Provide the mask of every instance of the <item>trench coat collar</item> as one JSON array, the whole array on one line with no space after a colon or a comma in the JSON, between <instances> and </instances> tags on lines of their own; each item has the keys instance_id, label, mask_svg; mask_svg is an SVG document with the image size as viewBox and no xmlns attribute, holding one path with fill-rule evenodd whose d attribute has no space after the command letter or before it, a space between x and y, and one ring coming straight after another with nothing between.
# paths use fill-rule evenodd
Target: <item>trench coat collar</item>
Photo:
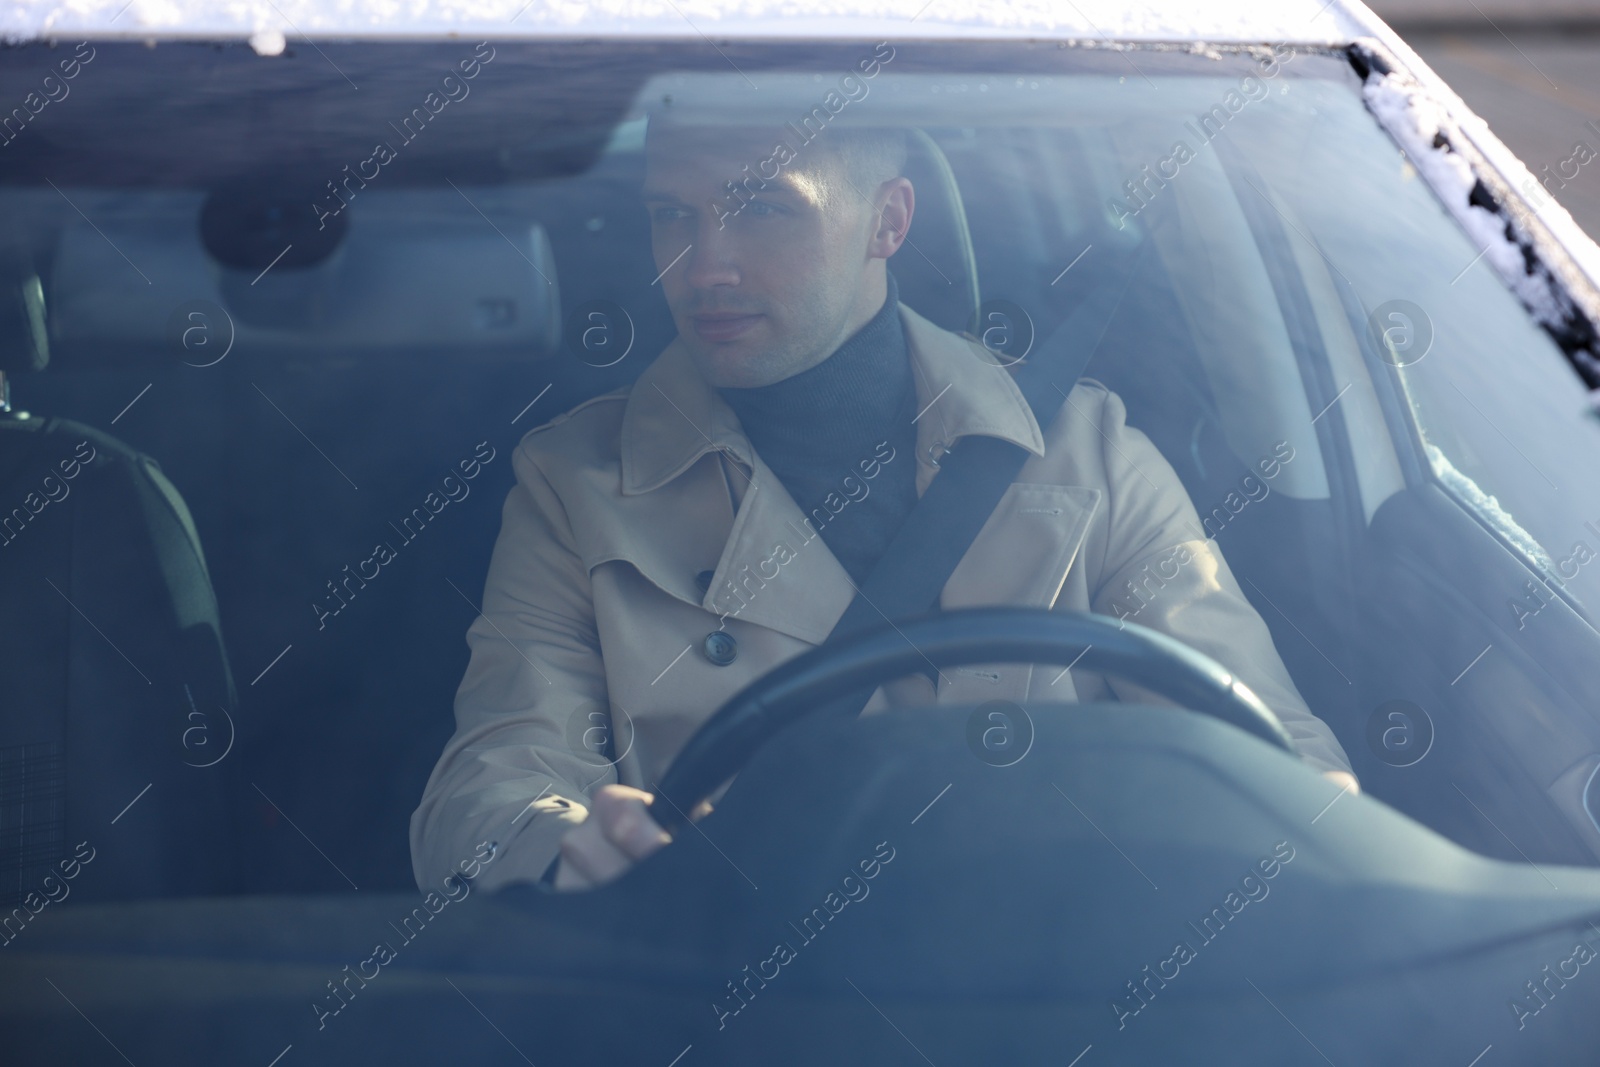
<instances>
[{"instance_id":1,"label":"trench coat collar","mask_svg":"<svg viewBox=\"0 0 1600 1067\"><path fill-rule=\"evenodd\" d=\"M923 472L917 483L920 494L933 474L927 464L967 435L994 436L1011 442L1040 457L1045 453L1042 430L1012 377L972 339L942 329L902 304L900 310L918 396L917 452ZM624 413L620 445L623 495L650 493L676 478L708 452L725 451L750 470L755 467L754 451L731 409L700 375L681 342L676 339L642 374L630 392Z\"/></svg>"}]
</instances>

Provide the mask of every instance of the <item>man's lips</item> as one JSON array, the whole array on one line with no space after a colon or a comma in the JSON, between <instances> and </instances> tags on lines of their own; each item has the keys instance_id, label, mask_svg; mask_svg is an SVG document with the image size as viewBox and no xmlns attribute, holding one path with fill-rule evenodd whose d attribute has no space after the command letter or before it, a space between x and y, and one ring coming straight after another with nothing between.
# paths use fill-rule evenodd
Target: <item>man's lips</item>
<instances>
[{"instance_id":1,"label":"man's lips","mask_svg":"<svg viewBox=\"0 0 1600 1067\"><path fill-rule=\"evenodd\" d=\"M695 330L701 339L708 342L725 342L739 337L752 327L762 316L758 314L714 313L704 313L691 316Z\"/></svg>"}]
</instances>

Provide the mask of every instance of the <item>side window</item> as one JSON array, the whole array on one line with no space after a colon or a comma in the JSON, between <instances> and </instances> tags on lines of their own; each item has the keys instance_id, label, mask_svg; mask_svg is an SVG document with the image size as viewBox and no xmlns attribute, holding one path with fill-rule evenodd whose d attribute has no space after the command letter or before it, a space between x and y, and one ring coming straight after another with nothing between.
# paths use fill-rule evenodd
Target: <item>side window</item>
<instances>
[{"instance_id":1,"label":"side window","mask_svg":"<svg viewBox=\"0 0 1600 1067\"><path fill-rule=\"evenodd\" d=\"M1417 449L1416 464L1531 564L1547 570L1580 603L1600 611L1600 533L1600 480L1563 476L1563 471L1590 470L1600 456L1600 425L1586 391L1558 348L1502 281L1493 264L1502 249L1486 249L1462 230L1421 175L1361 104L1318 85L1298 84L1284 100L1301 102L1300 143L1292 153L1265 133L1241 123L1229 130L1241 153L1259 171L1275 211L1293 220L1291 239L1301 263L1323 262L1333 275L1352 330L1363 332L1380 356L1373 381L1379 393L1394 392L1415 427L1415 440L1396 439L1395 447Z\"/></svg>"},{"instance_id":2,"label":"side window","mask_svg":"<svg viewBox=\"0 0 1600 1067\"><path fill-rule=\"evenodd\" d=\"M1592 479L1572 479L1573 456L1595 455L1600 442L1600 424L1586 392L1556 349L1517 307L1500 314L1449 315L1396 301L1374 312L1372 329L1384 342L1384 359L1394 365L1421 439L1421 464L1442 487L1546 574L1546 580L1593 611L1600 603L1600 486ZM1461 308L1495 308L1514 299L1482 263L1456 280ZM1538 601L1530 598L1527 610L1537 610Z\"/></svg>"}]
</instances>

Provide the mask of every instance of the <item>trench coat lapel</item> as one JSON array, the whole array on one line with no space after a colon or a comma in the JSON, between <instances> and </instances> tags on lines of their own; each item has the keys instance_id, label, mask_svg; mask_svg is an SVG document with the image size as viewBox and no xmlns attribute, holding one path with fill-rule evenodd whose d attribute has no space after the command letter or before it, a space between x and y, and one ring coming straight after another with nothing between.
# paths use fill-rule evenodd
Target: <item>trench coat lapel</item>
<instances>
[{"instance_id":1,"label":"trench coat lapel","mask_svg":"<svg viewBox=\"0 0 1600 1067\"><path fill-rule=\"evenodd\" d=\"M856 593L847 572L819 536L805 522L798 506L770 470L758 458L713 582L707 606L722 615L773 629L816 645L825 639Z\"/></svg>"},{"instance_id":2,"label":"trench coat lapel","mask_svg":"<svg viewBox=\"0 0 1600 1067\"><path fill-rule=\"evenodd\" d=\"M775 474L756 455L731 410L702 379L677 341L643 373L631 392L624 415L621 444L624 499L638 502L634 517L619 516L619 527L632 531L633 540L683 543L685 538L666 531L686 525L690 537L720 547L709 588L692 592L693 601L723 617L765 627L816 645L825 638L856 592L846 571L805 521L799 508ZM641 543L624 556L657 585L683 599L696 571L693 561L662 556ZM727 509L674 506L703 499L707 490L729 501Z\"/></svg>"}]
</instances>

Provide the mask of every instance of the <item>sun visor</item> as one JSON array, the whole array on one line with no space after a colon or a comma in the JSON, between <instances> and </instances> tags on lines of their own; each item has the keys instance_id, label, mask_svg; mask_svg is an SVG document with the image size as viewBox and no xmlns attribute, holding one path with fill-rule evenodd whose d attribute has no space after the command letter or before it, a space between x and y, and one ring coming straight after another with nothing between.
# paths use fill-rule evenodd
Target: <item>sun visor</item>
<instances>
[{"instance_id":1,"label":"sun visor","mask_svg":"<svg viewBox=\"0 0 1600 1067\"><path fill-rule=\"evenodd\" d=\"M551 246L540 223L516 211L502 190L448 189L436 191L366 192L339 212L336 225L280 235L253 216L216 222L211 200L194 193L120 195L83 192L80 205L94 222L70 222L61 229L45 296L54 354L69 363L119 363L146 358L175 358L200 366L240 348L270 358L506 357L534 358L550 354L560 341L559 301Z\"/></svg>"}]
</instances>

